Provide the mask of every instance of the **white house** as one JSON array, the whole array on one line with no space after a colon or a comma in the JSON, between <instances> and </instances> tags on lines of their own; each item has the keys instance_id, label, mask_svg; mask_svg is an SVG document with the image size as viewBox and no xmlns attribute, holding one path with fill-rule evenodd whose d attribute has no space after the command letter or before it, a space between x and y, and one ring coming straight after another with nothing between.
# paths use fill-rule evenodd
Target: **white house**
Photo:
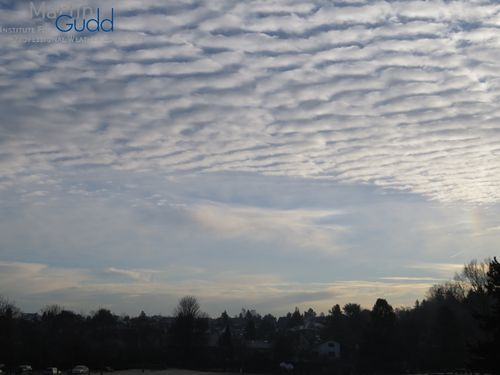
<instances>
[{"instance_id":1,"label":"white house","mask_svg":"<svg viewBox=\"0 0 500 375\"><path fill-rule=\"evenodd\" d=\"M332 359L339 359L340 357L340 345L338 342L330 340L331 341L326 341L318 345L314 350L320 357Z\"/></svg>"}]
</instances>

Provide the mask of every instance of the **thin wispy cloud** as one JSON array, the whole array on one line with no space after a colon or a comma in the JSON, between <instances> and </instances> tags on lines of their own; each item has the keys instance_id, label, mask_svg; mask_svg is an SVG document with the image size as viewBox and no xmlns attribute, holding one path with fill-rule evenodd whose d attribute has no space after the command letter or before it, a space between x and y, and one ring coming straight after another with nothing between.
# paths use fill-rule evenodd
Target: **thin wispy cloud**
<instances>
[{"instance_id":1,"label":"thin wispy cloud","mask_svg":"<svg viewBox=\"0 0 500 375\"><path fill-rule=\"evenodd\" d=\"M335 243L335 237L349 231L348 227L339 225L327 224L321 224L321 220L325 218L330 219L338 214L334 211L316 210L282 210L245 207L226 206L205 204L191 208L189 213L195 222L207 230L213 232L218 237L247 239L255 241L274 241L278 240L281 244L286 243L303 251L311 250L316 251L320 250L332 254L338 253L343 250L341 245Z\"/></svg>"},{"instance_id":2,"label":"thin wispy cloud","mask_svg":"<svg viewBox=\"0 0 500 375\"><path fill-rule=\"evenodd\" d=\"M430 279L414 280L387 278L387 280L358 280L346 282L318 283L300 283L291 281L282 276L263 274L241 274L233 272L222 272L214 278L207 270L199 270L193 275L189 269L158 268L154 270L120 269L111 268L97 272L91 269L77 269L53 267L46 264L1 262L0 282L7 287L12 283L16 283L15 291L18 300L30 309L42 308L49 301L58 303L69 308L78 309L82 307L77 301L85 300L87 312L103 306L120 311L126 306L135 313L145 308L150 313L158 313L154 308L169 311L173 311L177 299L192 292L205 302L210 313L215 316L219 314L221 306L236 314L242 307L264 309L268 311L279 312L299 306L304 309L312 305L324 312L331 308L334 302L343 304L354 301L360 302L368 308L373 302L373 294L389 298L396 306L407 304L408 298L419 299L432 284ZM171 275L175 273L187 272L192 276L174 280ZM128 297L129 304L123 304Z\"/></svg>"}]
</instances>

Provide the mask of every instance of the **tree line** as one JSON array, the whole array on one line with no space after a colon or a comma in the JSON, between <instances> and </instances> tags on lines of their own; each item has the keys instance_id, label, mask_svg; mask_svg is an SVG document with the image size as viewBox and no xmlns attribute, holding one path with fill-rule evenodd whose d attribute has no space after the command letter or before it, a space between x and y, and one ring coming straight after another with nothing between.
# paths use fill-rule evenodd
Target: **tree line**
<instances>
[{"instance_id":1,"label":"tree line","mask_svg":"<svg viewBox=\"0 0 500 375\"><path fill-rule=\"evenodd\" d=\"M482 262L472 261L451 281L433 286L422 301L416 301L414 307L394 309L387 300L379 298L371 309L364 309L358 304L335 305L325 314L318 314L311 308L303 312L297 308L284 316L262 315L253 310L242 309L241 314L231 317L224 311L218 318L211 318L201 310L198 300L192 296L182 297L172 317L148 316L143 312L135 317L115 315L105 308L86 316L55 305L45 307L39 314L24 314L10 301L0 297L0 362L11 368L26 362L37 368L55 366L64 369L83 363L94 369L113 368L163 368L169 366L203 369L262 372L279 371L279 363L285 362L294 364L295 372L306 374L328 372L347 374L366 373L385 373L431 371L437 372L468 371L500 374L500 263L494 258ZM322 343L330 340L341 344L340 358L321 357L315 349Z\"/></svg>"}]
</instances>

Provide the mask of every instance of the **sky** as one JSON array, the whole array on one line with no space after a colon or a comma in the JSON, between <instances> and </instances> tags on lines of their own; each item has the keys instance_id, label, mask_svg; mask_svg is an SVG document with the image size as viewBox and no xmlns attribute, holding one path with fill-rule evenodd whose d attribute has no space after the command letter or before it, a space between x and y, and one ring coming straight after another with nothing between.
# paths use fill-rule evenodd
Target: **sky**
<instances>
[{"instance_id":1,"label":"sky","mask_svg":"<svg viewBox=\"0 0 500 375\"><path fill-rule=\"evenodd\" d=\"M0 0L0 294L32 313L51 303L85 313L101 308L132 315L140 313L170 315L182 295L195 295L206 312L215 317L225 310L236 315L243 308L276 314L310 307L325 313L335 304L356 302L369 309L380 296L395 306L412 306L432 285L451 279L468 261L498 255L500 221L500 3L493 1L182 0L58 1ZM33 8L67 14L71 3L74 9L100 9L100 19L113 15L113 32L59 32L52 16L33 15Z\"/></svg>"}]
</instances>

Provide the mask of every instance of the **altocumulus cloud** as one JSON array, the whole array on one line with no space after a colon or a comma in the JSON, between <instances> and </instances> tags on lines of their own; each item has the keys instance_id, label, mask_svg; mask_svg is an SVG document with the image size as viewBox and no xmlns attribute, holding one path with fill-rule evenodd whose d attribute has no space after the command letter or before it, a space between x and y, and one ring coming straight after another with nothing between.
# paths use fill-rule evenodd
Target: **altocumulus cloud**
<instances>
[{"instance_id":1,"label":"altocumulus cloud","mask_svg":"<svg viewBox=\"0 0 500 375\"><path fill-rule=\"evenodd\" d=\"M223 172L232 171L326 179L337 182L366 183L414 192L439 201L497 202L500 197L500 140L498 115L500 43L498 32L500 5L494 1L376 1L186 1L117 1L117 30L111 37L82 44L22 44L3 32L0 50L1 186L10 186L26 178L49 180L50 174L76 168L108 168L132 171L154 170L164 173ZM1 25L23 24L28 18L27 2L2 1ZM48 1L54 8L62 3Z\"/></svg>"},{"instance_id":2,"label":"altocumulus cloud","mask_svg":"<svg viewBox=\"0 0 500 375\"><path fill-rule=\"evenodd\" d=\"M50 300L73 308L107 306L132 313L147 305L152 313L170 312L179 296L196 293L214 315L222 305L235 312L247 305L278 312L311 305L326 312L334 301L372 304L374 296L388 297L393 304L408 304L421 297L432 283L451 276L467 259L489 255L498 242L498 203L500 199L500 137L499 118L500 4L495 1L455 1L213 0L161 1L150 0L88 1L73 4L116 8L116 32L105 36L89 35L86 43L21 43L10 33L0 32L0 292L14 296L22 305L34 310ZM4 28L30 25L29 2L0 0L0 25ZM60 36L49 23L44 37ZM56 9L66 2L49 0L46 7Z\"/></svg>"}]
</instances>

